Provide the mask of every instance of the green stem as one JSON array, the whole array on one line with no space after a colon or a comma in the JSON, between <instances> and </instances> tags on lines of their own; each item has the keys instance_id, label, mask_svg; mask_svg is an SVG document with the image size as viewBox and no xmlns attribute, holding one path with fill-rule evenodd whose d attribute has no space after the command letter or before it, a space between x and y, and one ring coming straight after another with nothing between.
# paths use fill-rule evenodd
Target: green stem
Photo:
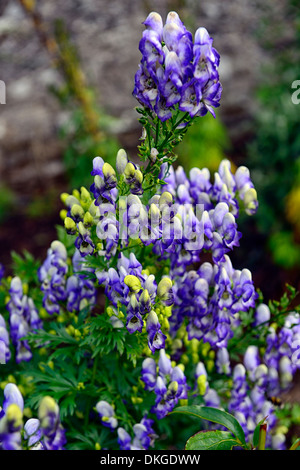
<instances>
[{"instance_id":1,"label":"green stem","mask_svg":"<svg viewBox=\"0 0 300 470\"><path fill-rule=\"evenodd\" d=\"M159 135L160 124L160 120L161 119L157 118L156 130L155 141L155 148L157 147ZM151 149L150 150L151 152Z\"/></svg>"}]
</instances>

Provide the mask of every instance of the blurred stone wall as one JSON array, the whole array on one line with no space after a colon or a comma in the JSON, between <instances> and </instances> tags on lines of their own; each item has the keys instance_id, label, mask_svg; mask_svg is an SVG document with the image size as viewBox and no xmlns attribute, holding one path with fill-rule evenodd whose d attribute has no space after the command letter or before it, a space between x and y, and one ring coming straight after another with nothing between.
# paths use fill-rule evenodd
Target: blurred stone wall
<instances>
[{"instance_id":1,"label":"blurred stone wall","mask_svg":"<svg viewBox=\"0 0 300 470\"><path fill-rule=\"evenodd\" d=\"M258 35L263 18L267 16L274 25L279 24L285 16L285 0L267 0L263 2L247 0L181 0L174 1L160 0L43 0L38 3L39 11L51 29L55 18L62 18L70 31L72 39L79 52L88 81L97 89L100 103L107 113L119 118L114 132L124 137L132 135L136 138L137 123L134 108L136 103L132 96L135 70L140 59L138 45L143 29L142 21L151 10L156 10L165 18L168 11L173 10L179 11L187 26L194 30L201 25L205 26L214 38L214 44L221 55L220 75L224 89L220 111L233 139L243 139L251 127L251 121L255 107L254 91L261 73L261 65L273 58L261 47ZM39 42L30 20L23 11L18 0L1 0L0 21L0 79L5 81L7 93L6 105L0 105L0 178L20 194L31 191L37 185L44 186L63 174L61 155L63 143L57 137L59 126L68 118L68 114L62 110L55 97L49 93L48 86L61 83L61 75L52 66L48 55Z\"/></svg>"}]
</instances>

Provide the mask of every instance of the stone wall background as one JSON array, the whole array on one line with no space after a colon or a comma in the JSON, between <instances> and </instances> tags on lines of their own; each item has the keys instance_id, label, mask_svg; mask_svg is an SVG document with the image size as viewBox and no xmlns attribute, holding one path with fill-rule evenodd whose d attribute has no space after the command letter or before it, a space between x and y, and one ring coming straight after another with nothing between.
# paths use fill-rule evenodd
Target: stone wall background
<instances>
[{"instance_id":1,"label":"stone wall background","mask_svg":"<svg viewBox=\"0 0 300 470\"><path fill-rule=\"evenodd\" d=\"M114 131L125 148L135 149L140 130L134 109L136 103L132 95L135 71L140 60L138 45L143 29L142 22L151 10L158 11L164 19L168 11L177 10L189 28L194 31L200 25L205 26L214 38L214 45L221 55L220 77L224 88L220 116L237 151L242 153L244 144L251 135L253 119L256 110L255 89L262 76L262 66L273 61L272 51L291 40L286 9L286 0L192 0L42 0L38 2L39 11L50 29L56 18L62 18L80 55L83 69L90 84L97 90L99 103L106 113L117 118ZM6 83L6 105L0 105L0 182L13 191L15 199L14 210L1 229L1 256L6 262L10 249L25 249L39 253L44 250L55 233L53 224L59 221L57 214L48 214L36 224L24 216L22 210L37 195L52 187L58 201L64 182L64 166L62 162L63 143L58 137L59 126L69 117L48 90L48 86L61 83L60 73L53 68L48 54L42 47L28 18L17 0L0 0L0 79ZM266 23L273 49L266 50L263 46Z\"/></svg>"}]
</instances>

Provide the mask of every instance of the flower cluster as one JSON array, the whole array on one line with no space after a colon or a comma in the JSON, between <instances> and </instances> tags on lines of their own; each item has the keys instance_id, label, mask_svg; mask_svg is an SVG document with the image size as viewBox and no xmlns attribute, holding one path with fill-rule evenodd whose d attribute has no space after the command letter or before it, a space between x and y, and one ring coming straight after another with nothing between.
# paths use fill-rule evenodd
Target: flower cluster
<instances>
[{"instance_id":1,"label":"flower cluster","mask_svg":"<svg viewBox=\"0 0 300 470\"><path fill-rule=\"evenodd\" d=\"M164 349L160 349L158 364L157 364L154 358L146 358L143 362L141 379L145 385L145 390L154 391L156 396L155 403L151 410L151 412L155 413L158 419L162 419L164 417L177 405L179 400L187 398L188 387L186 378L183 369L180 365L173 365L170 359L166 354Z\"/></svg>"},{"instance_id":2,"label":"flower cluster","mask_svg":"<svg viewBox=\"0 0 300 470\"><path fill-rule=\"evenodd\" d=\"M128 432L124 428L120 427L117 429L118 435L118 443L120 447L120 450L147 450L154 445L154 441L157 436L152 427L154 421L144 416L141 421L133 426L133 431L134 437L132 438Z\"/></svg>"},{"instance_id":3,"label":"flower cluster","mask_svg":"<svg viewBox=\"0 0 300 470\"><path fill-rule=\"evenodd\" d=\"M9 312L9 316L10 336L13 344L16 350L16 362L25 361L29 361L32 357L32 353L28 341L24 338L28 333L36 330L42 328L42 321L39 316L39 313L35 305L33 300L24 293L24 287L20 278L17 276L11 280L9 292L10 296L10 300L7 304L7 308ZM5 332L5 327L3 319L2 321L2 328L3 340L6 350L6 359L10 358L8 350L9 347L7 334Z\"/></svg>"},{"instance_id":4,"label":"flower cluster","mask_svg":"<svg viewBox=\"0 0 300 470\"><path fill-rule=\"evenodd\" d=\"M155 438L157 437L152 427L154 421L144 416L140 422L133 425L133 431L134 437L132 438L131 436L123 427L119 426L118 420L115 413L114 407L105 400L102 400L97 403L95 408L99 415L102 424L107 427L112 431L117 431L118 438L118 442L120 450L147 450L151 446L153 446Z\"/></svg>"},{"instance_id":5,"label":"flower cluster","mask_svg":"<svg viewBox=\"0 0 300 470\"><path fill-rule=\"evenodd\" d=\"M51 246L48 250L47 257L39 269L38 274L41 285L41 289L44 293L43 302L44 307L49 314L60 313L62 303L66 302L66 307L69 312L79 311L88 306L93 306L95 302L95 288L93 282L81 275L80 273L82 262L77 250L72 259L73 273L69 272L68 260L66 248L61 242L56 240L52 242Z\"/></svg>"},{"instance_id":6,"label":"flower cluster","mask_svg":"<svg viewBox=\"0 0 300 470\"><path fill-rule=\"evenodd\" d=\"M221 160L218 170L214 175L214 181L211 181L211 175L207 168L202 169L192 168L187 176L181 165L175 170L164 163L161 168L161 176L167 184L162 187L164 191L172 195L174 203L174 210L181 222L181 237L177 237L177 243L173 250L174 254L170 255L172 271L180 275L185 272L186 266L200 260L200 254L204 251L211 251L214 263L224 260L224 255L238 245L241 234L237 229L236 221L242 207L249 216L255 214L258 206L257 195L248 169L244 166L237 167L236 173L232 173L230 160ZM164 247L160 247L159 240L155 247L156 252L163 255Z\"/></svg>"},{"instance_id":7,"label":"flower cluster","mask_svg":"<svg viewBox=\"0 0 300 470\"><path fill-rule=\"evenodd\" d=\"M0 449L5 450L22 450L26 449L43 450L63 450L66 442L65 432L60 422L58 404L50 397L45 397L41 400L38 413L39 419L31 418L23 424L24 399L17 386L12 383L5 385L3 406L0 410Z\"/></svg>"},{"instance_id":8,"label":"flower cluster","mask_svg":"<svg viewBox=\"0 0 300 470\"><path fill-rule=\"evenodd\" d=\"M214 348L226 347L229 339L233 336L233 325L237 320L239 312L247 312L250 307L254 307L257 296L252 280L251 273L248 269L238 270L233 269L229 256L225 255L224 262L214 265L208 262L202 263L197 271L193 270L189 271L183 276L177 278L173 287L174 295L174 304L170 321L171 331L176 332L183 322L187 321L187 328L189 339L195 338L209 343Z\"/></svg>"},{"instance_id":9,"label":"flower cluster","mask_svg":"<svg viewBox=\"0 0 300 470\"><path fill-rule=\"evenodd\" d=\"M167 277L163 277L157 285L154 275L150 274L142 270L142 266L132 252L128 258L121 254L117 262L117 269L113 268L107 270L97 270L95 271L99 284L105 286L105 294L116 309L120 304L126 307L126 328L131 333L138 331L141 333L145 327L148 337L148 346L153 353L156 350L164 347L166 335L162 333L161 326L156 311L158 306L169 307L173 302L172 281ZM118 316L117 310L115 315Z\"/></svg>"},{"instance_id":10,"label":"flower cluster","mask_svg":"<svg viewBox=\"0 0 300 470\"><path fill-rule=\"evenodd\" d=\"M218 107L221 96L222 89L219 79L218 68L220 60L218 52L212 45L213 41L204 27L198 28L193 39L192 35L186 28L175 11L170 11L164 24L160 14L154 12L150 13L144 23L146 27L139 45L142 55L142 59L135 77L135 86L133 94L140 103L155 113L162 122L172 117L172 111L176 104L181 111L186 112L192 117L205 115L208 111L215 115L212 107Z\"/></svg>"},{"instance_id":11,"label":"flower cluster","mask_svg":"<svg viewBox=\"0 0 300 470\"><path fill-rule=\"evenodd\" d=\"M277 427L276 402L273 397L280 396L283 391L287 391L292 383L295 372L300 366L298 358L300 349L299 332L300 321L299 314L291 313L286 317L284 325L276 332L273 325L267 325L270 321L270 310L266 304L260 303L256 310L254 323L256 326L266 324L269 330L265 350L259 350L258 346L251 345L247 347L242 362L238 363L232 360L226 347L222 347L217 350L214 365L218 374L227 375L228 379L232 377L232 384L230 388L230 397L227 407L228 411L235 416L243 428L248 442L252 442L254 430L258 423L266 418L269 429L267 447L274 449L285 449L285 436ZM204 363L200 361L196 366L194 394L202 396L204 405L222 408L223 400L216 390L211 387L209 376L206 370Z\"/></svg>"}]
</instances>

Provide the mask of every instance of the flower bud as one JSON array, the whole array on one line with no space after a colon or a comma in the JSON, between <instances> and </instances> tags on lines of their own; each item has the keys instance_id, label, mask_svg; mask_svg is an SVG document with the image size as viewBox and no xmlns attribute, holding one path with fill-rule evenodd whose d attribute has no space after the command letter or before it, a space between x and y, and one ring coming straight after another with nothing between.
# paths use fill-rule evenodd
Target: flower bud
<instances>
[{"instance_id":1,"label":"flower bud","mask_svg":"<svg viewBox=\"0 0 300 470\"><path fill-rule=\"evenodd\" d=\"M116 159L116 168L118 173L121 174L123 173L128 162L128 160L126 152L124 149L119 149Z\"/></svg>"},{"instance_id":2,"label":"flower bud","mask_svg":"<svg viewBox=\"0 0 300 470\"><path fill-rule=\"evenodd\" d=\"M159 283L157 289L157 294L161 301L164 305L169 306L173 304L174 300L174 298L172 288L172 282L170 278L166 277L164 277Z\"/></svg>"},{"instance_id":3,"label":"flower bud","mask_svg":"<svg viewBox=\"0 0 300 470\"><path fill-rule=\"evenodd\" d=\"M84 209L78 204L74 204L71 209L71 214L73 218L77 221L82 220L84 216Z\"/></svg>"},{"instance_id":4,"label":"flower bud","mask_svg":"<svg viewBox=\"0 0 300 470\"><path fill-rule=\"evenodd\" d=\"M64 225L66 230L68 234L72 235L76 234L77 230L76 224L72 218L68 217L67 216L64 220Z\"/></svg>"},{"instance_id":5,"label":"flower bud","mask_svg":"<svg viewBox=\"0 0 300 470\"><path fill-rule=\"evenodd\" d=\"M17 404L13 403L8 406L8 407L5 415L6 419L9 424L9 428L14 430L12 431L17 431L21 429L23 422L23 416L22 411Z\"/></svg>"},{"instance_id":6,"label":"flower bud","mask_svg":"<svg viewBox=\"0 0 300 470\"><path fill-rule=\"evenodd\" d=\"M124 171L125 179L129 182L131 181L134 176L136 170L134 165L130 162L128 162L126 166Z\"/></svg>"},{"instance_id":7,"label":"flower bud","mask_svg":"<svg viewBox=\"0 0 300 470\"><path fill-rule=\"evenodd\" d=\"M136 276L132 275L127 275L124 279L124 283L128 286L131 292L139 292L141 289L141 283L139 279Z\"/></svg>"},{"instance_id":8,"label":"flower bud","mask_svg":"<svg viewBox=\"0 0 300 470\"><path fill-rule=\"evenodd\" d=\"M255 189L253 188L251 188L247 190L244 196L244 199L245 211L248 215L252 215L256 212L258 205L257 197L257 193Z\"/></svg>"}]
</instances>

